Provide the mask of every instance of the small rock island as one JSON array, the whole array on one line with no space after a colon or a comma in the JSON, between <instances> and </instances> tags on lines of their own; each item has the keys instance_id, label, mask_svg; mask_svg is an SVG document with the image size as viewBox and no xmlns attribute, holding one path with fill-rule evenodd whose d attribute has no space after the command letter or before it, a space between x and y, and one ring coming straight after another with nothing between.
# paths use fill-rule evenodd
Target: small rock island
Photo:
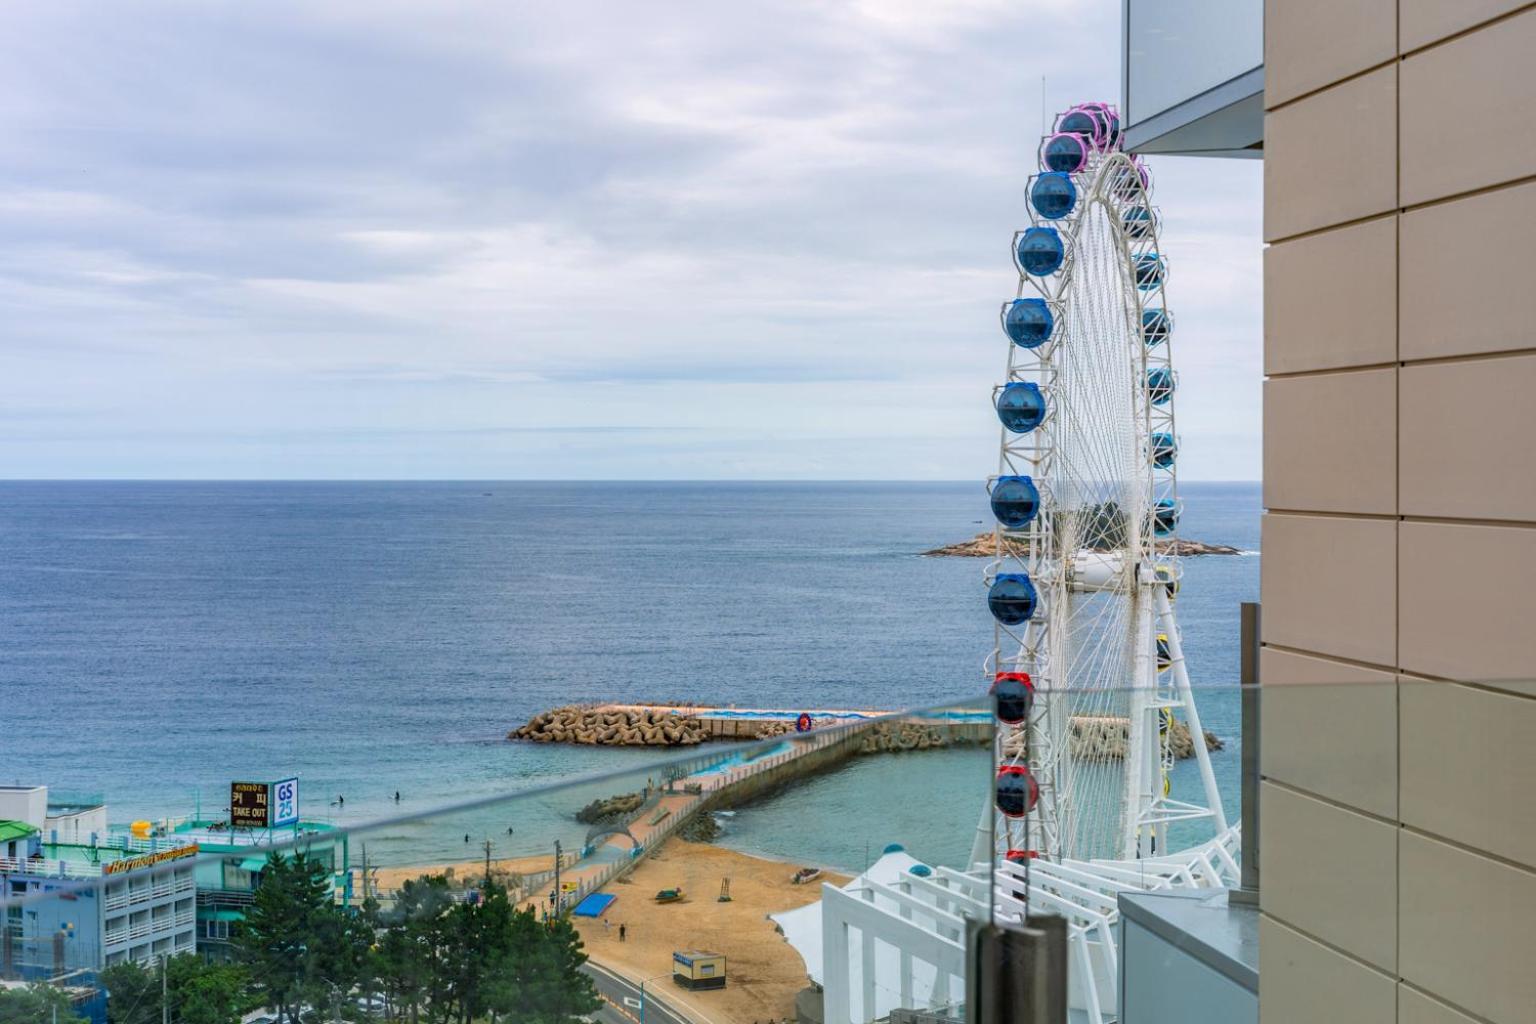
<instances>
[{"instance_id":1,"label":"small rock island","mask_svg":"<svg viewBox=\"0 0 1536 1024\"><path fill-rule=\"evenodd\" d=\"M991 532L984 532L969 540L925 551L923 556L948 557L994 557L998 552L996 535ZM1238 555L1242 553L1239 548L1180 538L1170 543L1158 544L1159 553L1181 557L1207 555ZM1027 553L1027 543L1005 538L1006 549L1004 553L1011 555L1022 555Z\"/></svg>"}]
</instances>

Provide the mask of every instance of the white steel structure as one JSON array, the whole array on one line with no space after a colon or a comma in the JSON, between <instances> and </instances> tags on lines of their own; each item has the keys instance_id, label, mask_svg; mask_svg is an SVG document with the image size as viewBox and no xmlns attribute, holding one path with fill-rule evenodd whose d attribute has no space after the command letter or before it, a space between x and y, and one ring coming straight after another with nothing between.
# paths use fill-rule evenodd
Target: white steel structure
<instances>
[{"instance_id":1,"label":"white steel structure","mask_svg":"<svg viewBox=\"0 0 1536 1024\"><path fill-rule=\"evenodd\" d=\"M1149 177L1139 160L1120 151L1118 115L1108 104L1088 104L1063 113L1041 147L1042 171L1029 180L1032 226L1014 235L1019 297L1003 307L1003 326L1010 339L1006 378L994 399L1003 426L999 472L988 485L998 524L996 558L987 568L988 604L998 625L987 667L998 709L996 781L982 811L968 870L928 869L886 878L873 871L839 890L824 886L817 930L802 926L793 941L824 986L826 1024L864 1024L897 1008L951 1010L962 1001L965 920L1022 921L1033 913L1067 918L1070 998L1074 1023L1099 1024L1116 1019L1118 893L1128 890L1223 888L1238 884L1238 835L1225 819L1182 649L1174 608L1180 580L1171 326L1164 296L1167 263L1158 249L1158 216L1149 203ZM1172 721L1188 726L1198 767L1199 793L1175 793L1170 782ZM1123 725L1125 744L1083 742L1084 734L1117 734Z\"/></svg>"},{"instance_id":2,"label":"white steel structure","mask_svg":"<svg viewBox=\"0 0 1536 1024\"><path fill-rule=\"evenodd\" d=\"M1041 151L1048 170L1030 179L1034 226L1014 236L1020 297L1003 308L1004 325L1010 337L1006 384L998 390L1003 429L999 474L991 484L999 520L997 559L988 569L998 623L989 672L1027 676L1036 698L1026 720L998 729L999 765L1027 769L1039 796L1032 813L998 817L989 851L978 836L976 861L1022 853L1051 860L1152 857L1168 852L1168 827L1175 822L1207 821L1209 838L1227 829L1182 650L1173 606L1180 576L1175 544L1178 519L1171 324L1164 298L1166 262L1158 250L1158 219L1148 200L1149 178L1140 162L1118 150L1118 120L1103 104L1068 110ZM1171 795L1169 734L1173 716L1181 717L1193 736L1203 793L1180 800ZM1071 744L1073 724L1095 719L1127 720L1125 751ZM1038 425L1019 433L1004 412L1018 387L1034 388L1044 405ZM1033 611L1008 601L1009 586L1034 590ZM1038 495L1031 515L1028 488Z\"/></svg>"}]
</instances>

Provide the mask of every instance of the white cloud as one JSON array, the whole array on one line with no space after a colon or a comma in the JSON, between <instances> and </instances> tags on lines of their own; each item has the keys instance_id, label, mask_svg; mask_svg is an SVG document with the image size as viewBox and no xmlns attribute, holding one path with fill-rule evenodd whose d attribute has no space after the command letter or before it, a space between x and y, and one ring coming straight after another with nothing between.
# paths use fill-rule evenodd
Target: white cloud
<instances>
[{"instance_id":1,"label":"white cloud","mask_svg":"<svg viewBox=\"0 0 1536 1024\"><path fill-rule=\"evenodd\" d=\"M1014 286L1006 247L1024 217L1023 184L1033 164L1042 74L1052 106L1117 95L1119 3L913 2L692 4L438 5L358 0L318 5L38 5L0 10L0 405L57 411L0 440L0 475L984 477L994 461L995 426L986 403L1007 351L994 314ZM1179 328L1181 464L1194 477L1256 477L1258 472L1258 164L1154 159ZM633 445L537 432L586 422L651 431Z\"/></svg>"}]
</instances>

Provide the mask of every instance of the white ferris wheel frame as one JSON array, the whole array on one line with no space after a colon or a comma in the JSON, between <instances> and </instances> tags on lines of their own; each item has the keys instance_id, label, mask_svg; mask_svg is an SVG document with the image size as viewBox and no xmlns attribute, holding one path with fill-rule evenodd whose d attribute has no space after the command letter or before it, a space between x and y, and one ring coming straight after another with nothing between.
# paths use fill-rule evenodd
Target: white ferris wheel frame
<instances>
[{"instance_id":1,"label":"white ferris wheel frame","mask_svg":"<svg viewBox=\"0 0 1536 1024\"><path fill-rule=\"evenodd\" d=\"M1150 442L1155 433L1177 438L1173 397L1153 403L1146 387L1149 372L1160 370L1173 382L1171 321L1165 294L1166 263L1158 244L1160 218L1150 202L1144 165L1122 152L1087 147L1084 164L1069 176L1078 194L1072 209L1061 219L1047 220L1030 204L1033 226L1055 228L1065 249L1060 268L1041 277L1020 268L1018 296L1043 298L1057 326L1048 339L1033 350L1009 342L1006 382L1035 382L1045 399L1045 417L1036 429L1018 435L1002 427L998 476L1030 476L1040 489L1040 510L1021 531L999 525L996 557L985 572L989 584L1001 572L1025 572L1041 596L1035 615L1019 629L998 623L986 673L1029 672L1036 696L1028 721L1014 728L998 724L997 763L1026 765L1040 790L1037 808L1021 820L986 814L991 835L977 837L977 861L985 838L990 856L1022 849L1054 862L1096 855L1074 847L1075 816L1092 812L1076 805L1069 734L1072 707L1084 697L1069 680L1066 642L1077 594L1119 592L1135 616L1132 678L1104 684L1126 689L1128 727L1116 851L1107 854L1129 860L1167 853L1167 827L1174 822L1209 818L1216 836L1228 830L1182 650L1171 593L1182 573L1171 547L1178 530L1154 537L1150 517L1160 501L1178 510L1177 457L1166 468L1155 465ZM1126 404L1144 479L1140 500L1125 516L1129 535L1123 553L1059 552L1054 530L1052 482L1074 427L1057 403L1057 387L1073 355L1071 284L1090 242L1082 229L1096 216L1105 218L1124 281L1127 352L1135 382ZM1163 785L1174 761L1161 716L1181 711L1193 739L1205 804L1172 799ZM1151 309L1163 310L1166 335L1154 346L1142 341L1143 313ZM1153 287L1137 287L1134 269L1142 258L1162 262ZM1122 214L1135 206L1148 211L1144 229L1128 232ZM1166 668L1160 668L1156 639L1166 637ZM1015 253L1024 231L1014 234Z\"/></svg>"}]
</instances>

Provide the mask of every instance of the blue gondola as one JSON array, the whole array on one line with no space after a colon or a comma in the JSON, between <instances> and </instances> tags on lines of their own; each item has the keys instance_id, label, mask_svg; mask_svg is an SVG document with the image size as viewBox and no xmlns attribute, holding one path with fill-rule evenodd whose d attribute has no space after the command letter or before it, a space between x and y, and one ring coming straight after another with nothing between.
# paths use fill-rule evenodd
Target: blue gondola
<instances>
[{"instance_id":1,"label":"blue gondola","mask_svg":"<svg viewBox=\"0 0 1536 1024\"><path fill-rule=\"evenodd\" d=\"M1006 429L1014 433L1023 434L1034 430L1043 421L1046 409L1044 397L1038 385L1032 382L1013 382L1004 386L997 395L996 406L998 417Z\"/></svg>"},{"instance_id":2,"label":"blue gondola","mask_svg":"<svg viewBox=\"0 0 1536 1024\"><path fill-rule=\"evenodd\" d=\"M1027 767L1020 765L1005 765L998 770L996 781L996 803L999 811L1008 818L1021 818L1034 810L1038 802L1039 792L1038 784Z\"/></svg>"},{"instance_id":3,"label":"blue gondola","mask_svg":"<svg viewBox=\"0 0 1536 1024\"><path fill-rule=\"evenodd\" d=\"M1017 257L1020 268L1026 273L1037 276L1044 276L1057 272L1064 260L1064 245L1058 232L1054 228L1030 227L1023 232L1017 246Z\"/></svg>"},{"instance_id":4,"label":"blue gondola","mask_svg":"<svg viewBox=\"0 0 1536 1024\"><path fill-rule=\"evenodd\" d=\"M1057 220L1070 214L1075 206L1077 195L1077 190L1069 175L1059 172L1049 172L1038 176L1031 191L1031 201L1034 208L1040 216L1050 220Z\"/></svg>"},{"instance_id":5,"label":"blue gondola","mask_svg":"<svg viewBox=\"0 0 1536 1024\"><path fill-rule=\"evenodd\" d=\"M1033 349L1049 339L1054 329L1054 319L1048 304L1041 298L1020 298L1012 301L1006 308L1003 322L1005 331L1013 342L1022 348Z\"/></svg>"},{"instance_id":6,"label":"blue gondola","mask_svg":"<svg viewBox=\"0 0 1536 1024\"><path fill-rule=\"evenodd\" d=\"M1159 286L1163 281L1166 271L1165 261L1156 252L1150 252L1134 257L1134 270L1137 287L1141 290L1150 290Z\"/></svg>"},{"instance_id":7,"label":"blue gondola","mask_svg":"<svg viewBox=\"0 0 1536 1024\"><path fill-rule=\"evenodd\" d=\"M1145 168L1138 162L1118 173L1113 183L1113 190L1116 195L1123 200L1133 200L1146 191L1149 181Z\"/></svg>"},{"instance_id":8,"label":"blue gondola","mask_svg":"<svg viewBox=\"0 0 1536 1024\"><path fill-rule=\"evenodd\" d=\"M1163 308L1149 308L1142 311L1142 333L1145 344L1149 347L1154 347L1166 340L1170 336L1173 323L1172 314Z\"/></svg>"},{"instance_id":9,"label":"blue gondola","mask_svg":"<svg viewBox=\"0 0 1536 1024\"><path fill-rule=\"evenodd\" d=\"M1077 135L1091 138L1099 135L1102 129L1100 124L1096 122L1092 115L1084 109L1079 108L1070 111L1061 117L1057 127L1057 132Z\"/></svg>"},{"instance_id":10,"label":"blue gondola","mask_svg":"<svg viewBox=\"0 0 1536 1024\"><path fill-rule=\"evenodd\" d=\"M1181 511L1178 504L1174 499L1161 499L1154 503L1153 512L1153 528L1155 535L1161 537L1170 535L1176 531Z\"/></svg>"},{"instance_id":11,"label":"blue gondola","mask_svg":"<svg viewBox=\"0 0 1536 1024\"><path fill-rule=\"evenodd\" d=\"M1152 432L1149 436L1149 452L1152 463L1156 468L1167 469L1174 465L1178 448L1177 439L1169 432Z\"/></svg>"},{"instance_id":12,"label":"blue gondola","mask_svg":"<svg viewBox=\"0 0 1536 1024\"><path fill-rule=\"evenodd\" d=\"M1044 148L1043 159L1047 169L1051 171L1070 173L1078 171L1086 161L1089 143L1084 138L1074 134L1058 133L1047 141Z\"/></svg>"},{"instance_id":13,"label":"blue gondola","mask_svg":"<svg viewBox=\"0 0 1536 1024\"><path fill-rule=\"evenodd\" d=\"M1104 106L1102 111L1105 122L1108 146L1112 148L1118 145L1120 140L1121 128L1118 114Z\"/></svg>"},{"instance_id":14,"label":"blue gondola","mask_svg":"<svg viewBox=\"0 0 1536 1024\"><path fill-rule=\"evenodd\" d=\"M1037 487L1029 476L999 476L994 483L990 495L990 507L999 524L1006 530L1018 530L1028 525L1037 515L1040 505L1040 496Z\"/></svg>"},{"instance_id":15,"label":"blue gondola","mask_svg":"<svg viewBox=\"0 0 1536 1024\"><path fill-rule=\"evenodd\" d=\"M1122 226L1127 236L1133 239L1140 239L1148 237L1152 232L1155 222L1151 212L1146 206L1138 205L1127 208L1123 211L1121 217Z\"/></svg>"},{"instance_id":16,"label":"blue gondola","mask_svg":"<svg viewBox=\"0 0 1536 1024\"><path fill-rule=\"evenodd\" d=\"M1006 626L1018 626L1028 621L1035 613L1037 602L1037 593L1028 575L1023 573L1005 573L997 576L989 590L987 601L990 612L998 622Z\"/></svg>"},{"instance_id":17,"label":"blue gondola","mask_svg":"<svg viewBox=\"0 0 1536 1024\"><path fill-rule=\"evenodd\" d=\"M1032 708L1033 696L1033 683L1028 673L1016 672L998 672L991 690L996 717L1006 725L1020 725L1028 718Z\"/></svg>"},{"instance_id":18,"label":"blue gondola","mask_svg":"<svg viewBox=\"0 0 1536 1024\"><path fill-rule=\"evenodd\" d=\"M1165 367L1155 367L1147 371L1145 380L1149 399L1153 405L1160 406L1171 400L1177 384L1177 380L1173 371Z\"/></svg>"}]
</instances>

